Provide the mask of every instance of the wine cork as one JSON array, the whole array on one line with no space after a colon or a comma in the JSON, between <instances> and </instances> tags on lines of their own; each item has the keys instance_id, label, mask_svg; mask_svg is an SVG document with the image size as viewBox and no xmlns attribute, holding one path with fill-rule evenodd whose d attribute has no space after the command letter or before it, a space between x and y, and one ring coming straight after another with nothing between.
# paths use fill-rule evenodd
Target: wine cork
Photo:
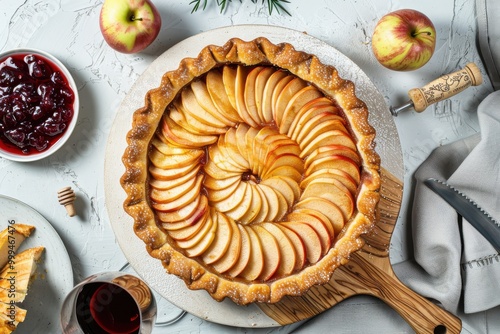
<instances>
[{"instance_id":1,"label":"wine cork","mask_svg":"<svg viewBox=\"0 0 500 334\"><path fill-rule=\"evenodd\" d=\"M75 216L76 212L73 204L76 198L76 196L74 192L71 188L72 187L67 187L60 189L58 192L58 199L60 204L64 206L66 210L68 215L71 217Z\"/></svg>"}]
</instances>

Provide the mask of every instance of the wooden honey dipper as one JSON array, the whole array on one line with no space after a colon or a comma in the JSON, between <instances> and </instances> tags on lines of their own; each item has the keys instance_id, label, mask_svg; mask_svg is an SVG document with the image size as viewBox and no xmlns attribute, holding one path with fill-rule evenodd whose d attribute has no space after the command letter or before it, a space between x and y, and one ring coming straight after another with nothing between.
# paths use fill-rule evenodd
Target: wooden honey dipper
<instances>
[{"instance_id":1,"label":"wooden honey dipper","mask_svg":"<svg viewBox=\"0 0 500 334\"><path fill-rule=\"evenodd\" d=\"M76 198L76 196L74 192L71 188L72 187L67 187L60 189L58 192L58 197L59 203L65 207L68 214L71 217L75 216L76 212L73 203Z\"/></svg>"}]
</instances>

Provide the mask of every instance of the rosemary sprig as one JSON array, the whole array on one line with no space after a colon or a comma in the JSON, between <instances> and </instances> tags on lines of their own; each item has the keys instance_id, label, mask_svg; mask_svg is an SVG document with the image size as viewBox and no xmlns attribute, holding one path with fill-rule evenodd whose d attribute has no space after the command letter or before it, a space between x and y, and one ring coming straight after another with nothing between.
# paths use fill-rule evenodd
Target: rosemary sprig
<instances>
[{"instance_id":1,"label":"rosemary sprig","mask_svg":"<svg viewBox=\"0 0 500 334\"><path fill-rule=\"evenodd\" d=\"M270 16L274 10L281 14L280 10L291 16L291 15L286 9L283 5L283 3L290 3L290 0L262 0L262 4L267 3ZM208 0L192 0L189 5L193 5L192 14L200 9L205 10ZM233 0L216 0L217 6L221 7L220 8L220 13L224 12L228 5ZM258 0L250 0L254 3L258 3ZM239 0L241 4L242 1L243 0Z\"/></svg>"}]
</instances>

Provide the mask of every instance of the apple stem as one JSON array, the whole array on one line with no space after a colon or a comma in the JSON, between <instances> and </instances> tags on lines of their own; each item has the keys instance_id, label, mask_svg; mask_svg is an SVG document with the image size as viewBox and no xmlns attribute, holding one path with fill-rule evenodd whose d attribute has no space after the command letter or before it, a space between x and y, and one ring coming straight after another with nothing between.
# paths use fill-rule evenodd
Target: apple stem
<instances>
[{"instance_id":1,"label":"apple stem","mask_svg":"<svg viewBox=\"0 0 500 334\"><path fill-rule=\"evenodd\" d=\"M431 32L430 32L424 31L426 32L421 32L417 33L413 32L412 35L412 37L415 37L419 35L420 34L427 34L429 37L431 34Z\"/></svg>"},{"instance_id":2,"label":"apple stem","mask_svg":"<svg viewBox=\"0 0 500 334\"><path fill-rule=\"evenodd\" d=\"M133 21L142 21L142 18L137 18L133 15L131 15L130 20Z\"/></svg>"}]
</instances>

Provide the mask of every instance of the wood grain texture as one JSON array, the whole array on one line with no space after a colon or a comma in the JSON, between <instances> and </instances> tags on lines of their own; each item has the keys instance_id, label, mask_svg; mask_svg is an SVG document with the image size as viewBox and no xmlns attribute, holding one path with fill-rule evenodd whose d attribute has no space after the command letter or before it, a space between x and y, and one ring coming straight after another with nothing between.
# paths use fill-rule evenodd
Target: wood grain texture
<instances>
[{"instance_id":1,"label":"wood grain texture","mask_svg":"<svg viewBox=\"0 0 500 334\"><path fill-rule=\"evenodd\" d=\"M368 234L364 236L365 244L361 250L352 255L349 262L342 267L336 270L329 283L321 286L314 286L305 295L298 297L285 297L280 302L273 304L258 304L261 310L274 320L283 325L292 323L312 317L330 308L343 300L352 296L362 294L374 296L381 299L399 313L417 333L460 333L461 327L461 320L417 294L400 282L393 272L389 257L390 240L397 220L401 204L403 189L402 182L385 170L382 170L382 176L381 199L379 205L379 219L374 229Z\"/></svg>"}]
</instances>

